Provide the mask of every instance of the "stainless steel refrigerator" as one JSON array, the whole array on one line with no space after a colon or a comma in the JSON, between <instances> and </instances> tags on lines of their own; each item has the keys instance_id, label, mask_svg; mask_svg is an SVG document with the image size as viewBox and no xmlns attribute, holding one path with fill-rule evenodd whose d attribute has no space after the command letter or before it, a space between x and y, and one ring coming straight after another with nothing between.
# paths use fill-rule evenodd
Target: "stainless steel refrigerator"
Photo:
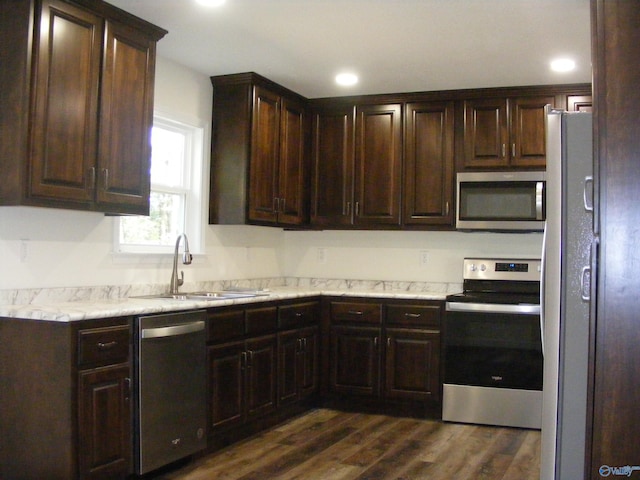
<instances>
[{"instance_id":1,"label":"stainless steel refrigerator","mask_svg":"<svg viewBox=\"0 0 640 480\"><path fill-rule=\"evenodd\" d=\"M541 462L541 480L576 480L584 478L588 370L590 291L590 254L593 237L593 204L592 117L590 113L578 112L556 112L549 110L547 116L546 224L543 243L542 304L541 321L544 357Z\"/></svg>"}]
</instances>

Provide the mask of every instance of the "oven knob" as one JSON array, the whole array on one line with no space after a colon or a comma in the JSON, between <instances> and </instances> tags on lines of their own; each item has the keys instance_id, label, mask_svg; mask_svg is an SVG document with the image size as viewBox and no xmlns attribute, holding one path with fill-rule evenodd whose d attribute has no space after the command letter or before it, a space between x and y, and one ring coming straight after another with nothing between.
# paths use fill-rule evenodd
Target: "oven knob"
<instances>
[{"instance_id":1,"label":"oven knob","mask_svg":"<svg viewBox=\"0 0 640 480\"><path fill-rule=\"evenodd\" d=\"M480 266L480 270L483 272L486 271L486 266L485 264L481 264Z\"/></svg>"},{"instance_id":2,"label":"oven knob","mask_svg":"<svg viewBox=\"0 0 640 480\"><path fill-rule=\"evenodd\" d=\"M477 270L477 269L476 265L472 263L472 264L469 265L469 270L473 272Z\"/></svg>"}]
</instances>

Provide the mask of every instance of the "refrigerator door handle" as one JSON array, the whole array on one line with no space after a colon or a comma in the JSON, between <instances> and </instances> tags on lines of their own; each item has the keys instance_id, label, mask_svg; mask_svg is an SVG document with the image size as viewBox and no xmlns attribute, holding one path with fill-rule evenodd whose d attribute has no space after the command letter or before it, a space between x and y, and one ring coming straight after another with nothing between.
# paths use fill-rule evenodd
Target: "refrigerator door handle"
<instances>
[{"instance_id":1,"label":"refrigerator door handle","mask_svg":"<svg viewBox=\"0 0 640 480\"><path fill-rule=\"evenodd\" d=\"M536 185L535 203L536 213L536 220L543 220L544 210L544 182L537 182Z\"/></svg>"},{"instance_id":2,"label":"refrigerator door handle","mask_svg":"<svg viewBox=\"0 0 640 480\"><path fill-rule=\"evenodd\" d=\"M593 199L593 189L594 181L593 176L586 176L584 182L583 197L584 207L586 211L590 212L594 212ZM590 186L590 192L588 191Z\"/></svg>"},{"instance_id":3,"label":"refrigerator door handle","mask_svg":"<svg viewBox=\"0 0 640 480\"><path fill-rule=\"evenodd\" d=\"M542 243L541 262L541 269L540 276L541 274L540 293L540 323L541 345L541 349L544 358L544 333L545 309L546 281L546 258L547 254L546 250L547 238L547 232L548 226L545 220Z\"/></svg>"},{"instance_id":4,"label":"refrigerator door handle","mask_svg":"<svg viewBox=\"0 0 640 480\"><path fill-rule=\"evenodd\" d=\"M580 283L581 297L583 301L588 302L591 300L590 288L591 266L584 266L581 271L580 279Z\"/></svg>"}]
</instances>

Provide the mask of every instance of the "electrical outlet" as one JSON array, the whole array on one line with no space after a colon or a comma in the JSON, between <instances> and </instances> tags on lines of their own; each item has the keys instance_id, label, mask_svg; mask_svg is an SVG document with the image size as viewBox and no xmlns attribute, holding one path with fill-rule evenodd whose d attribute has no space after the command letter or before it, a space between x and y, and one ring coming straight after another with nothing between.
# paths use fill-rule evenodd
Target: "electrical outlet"
<instances>
[{"instance_id":1,"label":"electrical outlet","mask_svg":"<svg viewBox=\"0 0 640 480\"><path fill-rule=\"evenodd\" d=\"M419 259L420 265L424 266L428 264L429 262L429 251L425 250L421 250L419 253Z\"/></svg>"},{"instance_id":2,"label":"electrical outlet","mask_svg":"<svg viewBox=\"0 0 640 480\"><path fill-rule=\"evenodd\" d=\"M20 262L24 264L27 260L28 256L28 239L21 239L20 242L20 253L19 251L20 258Z\"/></svg>"},{"instance_id":3,"label":"electrical outlet","mask_svg":"<svg viewBox=\"0 0 640 480\"><path fill-rule=\"evenodd\" d=\"M316 252L317 258L317 262L321 264L326 264L327 262L327 248L323 247L319 247Z\"/></svg>"}]
</instances>

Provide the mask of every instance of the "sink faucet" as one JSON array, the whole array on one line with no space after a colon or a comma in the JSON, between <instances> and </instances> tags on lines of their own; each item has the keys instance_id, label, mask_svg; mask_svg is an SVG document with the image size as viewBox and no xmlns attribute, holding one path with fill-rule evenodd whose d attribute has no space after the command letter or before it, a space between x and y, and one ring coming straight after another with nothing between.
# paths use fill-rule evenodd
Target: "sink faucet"
<instances>
[{"instance_id":1,"label":"sink faucet","mask_svg":"<svg viewBox=\"0 0 640 480\"><path fill-rule=\"evenodd\" d=\"M180 271L180 278L178 278L177 267L178 251L181 238L184 238L184 250L182 258L182 263L185 265L189 265L192 261L192 256L189 250L188 240L187 235L183 233L178 236L176 241L173 262L173 266L170 287L170 294L177 294L179 288L184 282L184 272Z\"/></svg>"}]
</instances>

